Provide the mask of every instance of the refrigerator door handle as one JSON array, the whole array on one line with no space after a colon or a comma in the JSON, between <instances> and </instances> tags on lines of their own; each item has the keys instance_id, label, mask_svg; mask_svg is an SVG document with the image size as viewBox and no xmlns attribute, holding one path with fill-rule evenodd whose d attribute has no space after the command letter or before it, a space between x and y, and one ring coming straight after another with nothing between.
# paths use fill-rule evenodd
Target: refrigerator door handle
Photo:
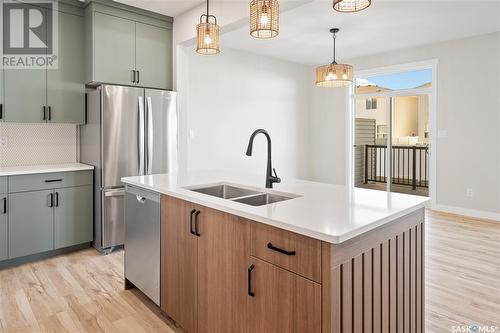
<instances>
[{"instance_id":1,"label":"refrigerator door handle","mask_svg":"<svg viewBox=\"0 0 500 333\"><path fill-rule=\"evenodd\" d=\"M147 151L146 174L150 174L152 173L153 157L153 136L154 138L153 131L153 113L151 97L147 97Z\"/></svg>"},{"instance_id":2,"label":"refrigerator door handle","mask_svg":"<svg viewBox=\"0 0 500 333\"><path fill-rule=\"evenodd\" d=\"M139 95L138 100L139 119L138 128L138 149L139 159L138 157L139 163L139 175L144 175L145 173L145 136L145 117L143 97Z\"/></svg>"}]
</instances>

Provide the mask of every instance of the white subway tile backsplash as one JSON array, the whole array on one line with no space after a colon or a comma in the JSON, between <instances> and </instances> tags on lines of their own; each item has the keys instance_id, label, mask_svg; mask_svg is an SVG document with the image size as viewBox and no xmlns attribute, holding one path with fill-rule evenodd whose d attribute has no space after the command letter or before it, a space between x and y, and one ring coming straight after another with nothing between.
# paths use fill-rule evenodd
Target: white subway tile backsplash
<instances>
[{"instance_id":1,"label":"white subway tile backsplash","mask_svg":"<svg viewBox=\"0 0 500 333\"><path fill-rule=\"evenodd\" d=\"M0 138L3 143L0 147L0 166L12 166L50 164L72 163L77 162L78 156L78 138L77 125L71 124L50 124L36 123L32 124L22 123L0 123Z\"/></svg>"}]
</instances>

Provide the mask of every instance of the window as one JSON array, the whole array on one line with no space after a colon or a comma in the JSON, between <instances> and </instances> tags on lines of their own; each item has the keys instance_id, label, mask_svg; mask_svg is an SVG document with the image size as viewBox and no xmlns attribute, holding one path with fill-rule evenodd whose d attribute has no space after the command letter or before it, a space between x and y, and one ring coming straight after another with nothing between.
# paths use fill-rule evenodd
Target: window
<instances>
[{"instance_id":1,"label":"window","mask_svg":"<svg viewBox=\"0 0 500 333\"><path fill-rule=\"evenodd\" d=\"M377 108L377 99L375 98L367 98L366 101L366 110L376 110Z\"/></svg>"}]
</instances>

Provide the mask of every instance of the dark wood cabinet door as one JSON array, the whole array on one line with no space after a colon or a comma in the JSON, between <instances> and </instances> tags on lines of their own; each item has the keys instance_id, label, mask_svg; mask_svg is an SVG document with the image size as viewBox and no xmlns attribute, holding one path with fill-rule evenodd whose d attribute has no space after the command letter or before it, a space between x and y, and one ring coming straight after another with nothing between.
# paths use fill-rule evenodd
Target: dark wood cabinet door
<instances>
[{"instance_id":1,"label":"dark wood cabinet door","mask_svg":"<svg viewBox=\"0 0 500 333\"><path fill-rule=\"evenodd\" d=\"M190 213L194 209L194 205L188 202L167 196L161 196L161 295L160 306L162 310L189 333L197 332L197 241L198 237L190 232Z\"/></svg>"},{"instance_id":2,"label":"dark wood cabinet door","mask_svg":"<svg viewBox=\"0 0 500 333\"><path fill-rule=\"evenodd\" d=\"M200 235L198 239L198 331L209 333L243 333L248 332L249 326L247 283L247 265L250 247L248 237L247 222L242 218L208 208L198 208L201 212L198 217L198 231Z\"/></svg>"},{"instance_id":3,"label":"dark wood cabinet door","mask_svg":"<svg viewBox=\"0 0 500 333\"><path fill-rule=\"evenodd\" d=\"M249 298L250 328L250 332L283 333L281 332L300 333L306 332L310 333L321 332L321 285L317 283L261 260L252 257L247 268L251 269L248 277L250 282L248 287L254 296Z\"/></svg>"}]
</instances>

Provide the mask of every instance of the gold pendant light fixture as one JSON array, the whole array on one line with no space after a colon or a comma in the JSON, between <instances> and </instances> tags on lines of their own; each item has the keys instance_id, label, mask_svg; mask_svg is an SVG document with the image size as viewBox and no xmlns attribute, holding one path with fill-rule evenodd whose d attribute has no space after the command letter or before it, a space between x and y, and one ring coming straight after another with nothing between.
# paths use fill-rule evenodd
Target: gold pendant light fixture
<instances>
[{"instance_id":1,"label":"gold pendant light fixture","mask_svg":"<svg viewBox=\"0 0 500 333\"><path fill-rule=\"evenodd\" d=\"M219 33L220 35L219 27L217 24L217 20L215 16L209 14L209 0L206 0L206 14L201 15L199 23L197 26L197 45L196 52L203 55L212 55L220 53L219 46Z\"/></svg>"},{"instance_id":2,"label":"gold pendant light fixture","mask_svg":"<svg viewBox=\"0 0 500 333\"><path fill-rule=\"evenodd\" d=\"M275 37L279 34L279 4L278 0L252 0L250 4L250 32L251 36L261 39L267 39Z\"/></svg>"},{"instance_id":3,"label":"gold pendant light fixture","mask_svg":"<svg viewBox=\"0 0 500 333\"><path fill-rule=\"evenodd\" d=\"M333 35L333 62L327 65L316 67L316 86L321 87L340 87L350 85L353 81L353 66L346 64L338 64L336 61L336 35L340 29L337 28L333 28L329 30Z\"/></svg>"},{"instance_id":4,"label":"gold pendant light fixture","mask_svg":"<svg viewBox=\"0 0 500 333\"><path fill-rule=\"evenodd\" d=\"M334 10L339 11L337 12L351 13L360 11L367 8L371 5L371 0L333 0L333 6Z\"/></svg>"}]
</instances>

